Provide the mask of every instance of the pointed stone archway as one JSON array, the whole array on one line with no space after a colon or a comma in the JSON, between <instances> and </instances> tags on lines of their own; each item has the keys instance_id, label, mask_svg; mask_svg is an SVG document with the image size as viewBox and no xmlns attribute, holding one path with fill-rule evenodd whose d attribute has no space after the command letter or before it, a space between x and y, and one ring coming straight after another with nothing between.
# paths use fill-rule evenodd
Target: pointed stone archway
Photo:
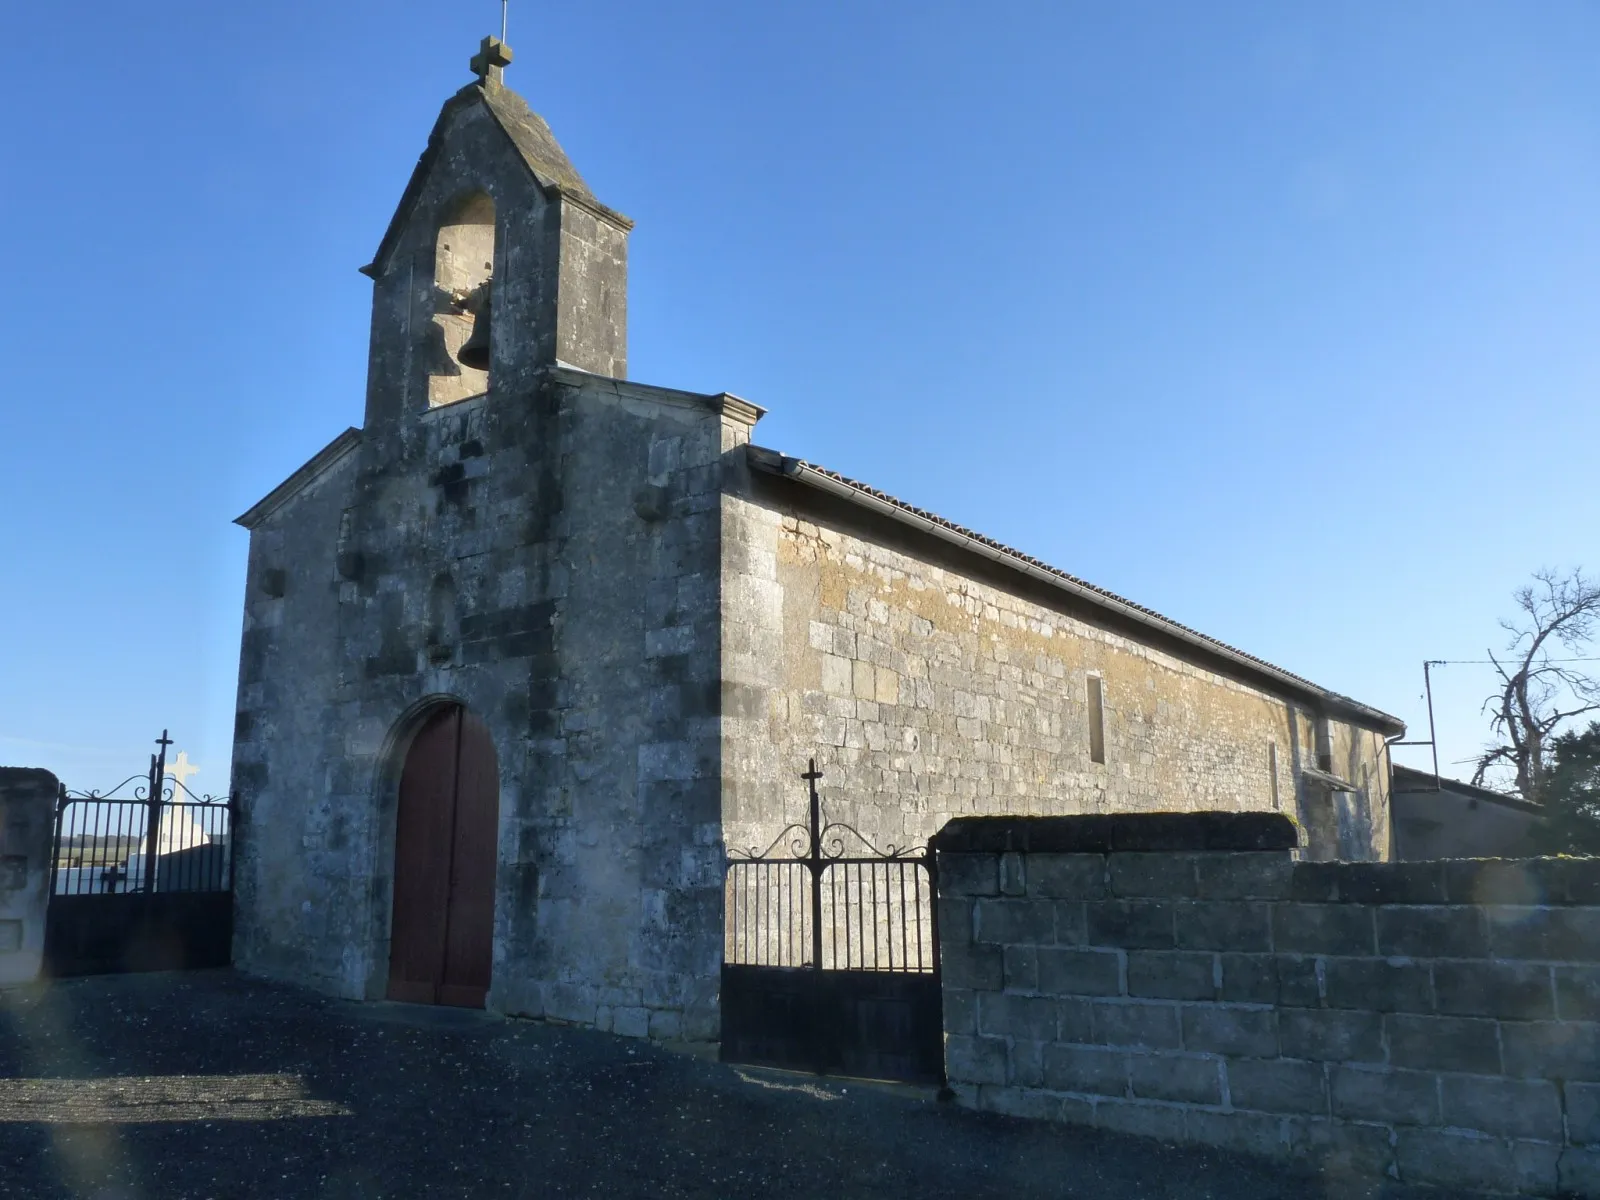
<instances>
[{"instance_id":1,"label":"pointed stone archway","mask_svg":"<svg viewBox=\"0 0 1600 1200\"><path fill-rule=\"evenodd\" d=\"M387 996L392 1000L483 1008L491 977L499 788L495 749L485 724L461 704L442 704L426 717L408 748L401 774L396 822L393 899Z\"/></svg>"}]
</instances>

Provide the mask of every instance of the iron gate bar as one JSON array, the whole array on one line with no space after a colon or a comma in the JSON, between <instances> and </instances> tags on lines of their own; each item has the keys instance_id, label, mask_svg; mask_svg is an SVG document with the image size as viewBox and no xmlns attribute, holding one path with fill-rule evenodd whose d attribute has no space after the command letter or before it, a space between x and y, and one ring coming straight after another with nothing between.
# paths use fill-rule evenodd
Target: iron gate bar
<instances>
[{"instance_id":1,"label":"iron gate bar","mask_svg":"<svg viewBox=\"0 0 1600 1200\"><path fill-rule=\"evenodd\" d=\"M936 938L935 859L928 847L902 848L892 844L883 852L849 823L823 820L816 781L823 777L812 759L802 777L809 783L809 825L790 824L762 851L729 850L728 869L738 883L738 894L730 898L731 929L725 939L740 962L750 965L785 965L785 945L791 946L797 924L803 937L805 921L796 922L792 906L785 918L786 868L803 868L810 876L810 957L797 965L821 969L857 969L921 971L936 970L936 955L924 952L923 906L927 901L930 937ZM880 910L895 913L889 870L899 866L901 956L898 968L893 961L893 919L882 940L882 963L875 916ZM928 891L924 898L920 874L915 873L910 904L905 897L905 869L927 871ZM845 855L845 837L849 836L871 853L867 855ZM824 929L824 885L833 921ZM916 964L912 966L909 945L914 928L917 945ZM773 851L787 841L790 854L774 856ZM869 904L875 926L868 937L867 920ZM884 870L883 889L879 891L878 866ZM795 900L790 882L789 904ZM842 935L843 963L839 960Z\"/></svg>"},{"instance_id":2,"label":"iron gate bar","mask_svg":"<svg viewBox=\"0 0 1600 1200\"><path fill-rule=\"evenodd\" d=\"M106 792L58 790L52 843L51 882L45 932L45 966L50 975L225 966L232 960L233 872L241 831L236 797L199 796L165 772L166 747L173 743L164 729L146 775L132 775ZM118 795L132 783L132 796ZM132 878L136 859L140 876Z\"/></svg>"},{"instance_id":3,"label":"iron gate bar","mask_svg":"<svg viewBox=\"0 0 1600 1200\"><path fill-rule=\"evenodd\" d=\"M168 730L164 729L161 736L157 741L159 756L153 755L151 765L151 783L149 799L149 812L146 825L146 844L148 850L145 856L144 883L143 890L147 895L155 890L155 876L157 872L151 869L159 846L159 836L163 802L163 788L166 748L173 743L168 735Z\"/></svg>"},{"instance_id":4,"label":"iron gate bar","mask_svg":"<svg viewBox=\"0 0 1600 1200\"><path fill-rule=\"evenodd\" d=\"M943 1083L942 999L937 946L936 861L928 846L881 850L852 825L824 820L817 783L822 777L813 758L802 776L808 784L808 821L787 825L764 850L728 850L722 994L722 1056L729 1061L925 1083ZM808 903L795 893L805 885ZM797 939L810 953L797 953Z\"/></svg>"}]
</instances>

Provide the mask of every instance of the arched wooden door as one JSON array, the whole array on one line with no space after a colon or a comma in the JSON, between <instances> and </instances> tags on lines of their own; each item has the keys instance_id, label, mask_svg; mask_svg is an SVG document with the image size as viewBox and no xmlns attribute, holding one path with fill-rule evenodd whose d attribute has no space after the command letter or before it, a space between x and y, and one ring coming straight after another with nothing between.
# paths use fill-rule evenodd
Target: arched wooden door
<instances>
[{"instance_id":1,"label":"arched wooden door","mask_svg":"<svg viewBox=\"0 0 1600 1200\"><path fill-rule=\"evenodd\" d=\"M435 711L414 738L404 762L398 800L388 996L394 1000L483 1008L491 974L499 773L494 748L484 723L458 704Z\"/></svg>"}]
</instances>

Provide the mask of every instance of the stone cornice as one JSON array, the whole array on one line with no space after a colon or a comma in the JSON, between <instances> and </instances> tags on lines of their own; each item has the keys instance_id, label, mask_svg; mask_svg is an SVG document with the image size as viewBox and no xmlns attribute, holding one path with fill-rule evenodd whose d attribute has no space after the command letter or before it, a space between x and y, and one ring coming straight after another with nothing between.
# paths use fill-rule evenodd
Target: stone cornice
<instances>
[{"instance_id":1,"label":"stone cornice","mask_svg":"<svg viewBox=\"0 0 1600 1200\"><path fill-rule=\"evenodd\" d=\"M708 409L752 427L768 410L733 394L725 392L712 394L698 393L601 375L558 362L547 370L549 378L564 385L582 388L596 388L621 397L679 406Z\"/></svg>"}]
</instances>

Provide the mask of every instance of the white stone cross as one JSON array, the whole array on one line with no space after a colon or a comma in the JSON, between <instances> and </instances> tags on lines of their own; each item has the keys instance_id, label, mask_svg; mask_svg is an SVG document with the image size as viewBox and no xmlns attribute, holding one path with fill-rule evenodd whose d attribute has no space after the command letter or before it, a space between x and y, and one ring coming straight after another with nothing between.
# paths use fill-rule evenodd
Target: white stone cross
<instances>
[{"instance_id":1,"label":"white stone cross","mask_svg":"<svg viewBox=\"0 0 1600 1200\"><path fill-rule=\"evenodd\" d=\"M173 804L163 808L156 850L157 855L167 854L206 844L211 840L207 832L196 824L190 810L184 804L194 796L185 797L181 792L187 789L187 779L201 769L188 759L186 752L180 750L175 759L166 766L166 775L174 779L178 785L173 788ZM150 853L148 833L141 844L141 855Z\"/></svg>"},{"instance_id":2,"label":"white stone cross","mask_svg":"<svg viewBox=\"0 0 1600 1200\"><path fill-rule=\"evenodd\" d=\"M183 789L187 791L187 781L189 777L198 772L200 768L190 762L185 751L180 750L173 762L166 767L165 773L176 779ZM175 795L174 800L182 799Z\"/></svg>"}]
</instances>

